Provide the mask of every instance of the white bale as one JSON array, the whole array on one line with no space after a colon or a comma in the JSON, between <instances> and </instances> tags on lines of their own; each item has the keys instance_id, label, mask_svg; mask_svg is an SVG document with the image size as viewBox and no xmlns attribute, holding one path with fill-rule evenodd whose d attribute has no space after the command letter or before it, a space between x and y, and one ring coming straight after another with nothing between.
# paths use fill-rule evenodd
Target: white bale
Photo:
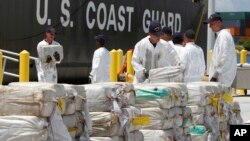
<instances>
[{"instance_id":1,"label":"white bale","mask_svg":"<svg viewBox=\"0 0 250 141\"><path fill-rule=\"evenodd\" d=\"M173 134L171 130L140 130L140 132L142 132L144 137L144 141L174 141L174 139Z\"/></svg>"},{"instance_id":2,"label":"white bale","mask_svg":"<svg viewBox=\"0 0 250 141\"><path fill-rule=\"evenodd\" d=\"M48 54L49 55L50 55L52 59L52 61L59 63L60 63L63 58L63 47L60 45L43 45L40 49L38 53L38 55L42 62L46 62ZM60 60L56 60L54 56L55 51L56 52L60 55Z\"/></svg>"},{"instance_id":3,"label":"white bale","mask_svg":"<svg viewBox=\"0 0 250 141\"><path fill-rule=\"evenodd\" d=\"M135 87L135 91L139 90L137 89L153 90L157 90L164 89L169 93L169 95L164 96L160 98L153 98L149 97L141 98L136 98L136 106L137 106L141 108L160 107L158 108L168 109L174 106L174 101L173 103L170 91L171 92L167 87L154 85L152 84L136 84Z\"/></svg>"},{"instance_id":4,"label":"white bale","mask_svg":"<svg viewBox=\"0 0 250 141\"><path fill-rule=\"evenodd\" d=\"M126 118L124 119L128 120L129 124L127 124L128 128L128 130L129 132L141 129L142 127L138 125L133 125L132 120L135 118L140 116L141 114L141 110L138 108L131 106L127 108L122 108L122 113Z\"/></svg>"},{"instance_id":5,"label":"white bale","mask_svg":"<svg viewBox=\"0 0 250 141\"><path fill-rule=\"evenodd\" d=\"M173 82L183 82L183 70L181 66L170 66L172 67L168 67L152 69L149 72L149 82L152 83Z\"/></svg>"},{"instance_id":6,"label":"white bale","mask_svg":"<svg viewBox=\"0 0 250 141\"><path fill-rule=\"evenodd\" d=\"M86 90L87 105L90 112L109 112L113 110L114 110L114 102L116 102L120 108L122 106L122 102L120 101L118 101L117 96L112 88L108 86L97 85L93 84L88 84L90 85L84 85L84 86Z\"/></svg>"},{"instance_id":7,"label":"white bale","mask_svg":"<svg viewBox=\"0 0 250 141\"><path fill-rule=\"evenodd\" d=\"M185 83L176 83L170 82L172 83L155 83L151 85L158 86L162 86L170 90L172 100L174 104L174 107L182 106L186 106L188 102L189 94L188 96L188 91L187 87Z\"/></svg>"},{"instance_id":8,"label":"white bale","mask_svg":"<svg viewBox=\"0 0 250 141\"><path fill-rule=\"evenodd\" d=\"M91 136L90 141L124 141L123 137L113 136L115 137L92 137Z\"/></svg>"},{"instance_id":9,"label":"white bale","mask_svg":"<svg viewBox=\"0 0 250 141\"><path fill-rule=\"evenodd\" d=\"M196 125L203 125L204 123L204 114L193 114L192 117L192 123Z\"/></svg>"},{"instance_id":10,"label":"white bale","mask_svg":"<svg viewBox=\"0 0 250 141\"><path fill-rule=\"evenodd\" d=\"M163 113L163 112L160 108L156 108L156 107L154 108L142 108L141 111L142 115L149 116L150 118L150 123L151 124L142 126L143 129L150 129L157 130L168 129L173 127L173 118L166 118Z\"/></svg>"},{"instance_id":11,"label":"white bale","mask_svg":"<svg viewBox=\"0 0 250 141\"><path fill-rule=\"evenodd\" d=\"M142 132L140 131L133 131L135 132L130 132L129 135L128 139L129 138L128 140L131 141L144 141L144 137Z\"/></svg>"},{"instance_id":12,"label":"white bale","mask_svg":"<svg viewBox=\"0 0 250 141\"><path fill-rule=\"evenodd\" d=\"M0 115L4 116L7 115L28 115L35 116L48 117L52 114L55 109L57 100L58 99L63 96L64 93L60 93L54 89L48 88L41 89L37 89L22 87L11 87L5 86L0 89L0 100L1 98L0 107L1 105L0 111ZM65 104L61 104L60 108L62 112L63 111L65 110Z\"/></svg>"},{"instance_id":13,"label":"white bale","mask_svg":"<svg viewBox=\"0 0 250 141\"><path fill-rule=\"evenodd\" d=\"M93 85L99 85L104 87L108 87L112 89L113 93L114 93L119 96L120 99L122 104L122 107L129 106L134 106L135 102L135 98L134 85L130 83L122 82L102 82L104 83L100 83L90 84Z\"/></svg>"},{"instance_id":14,"label":"white bale","mask_svg":"<svg viewBox=\"0 0 250 141\"><path fill-rule=\"evenodd\" d=\"M76 112L76 113L72 115L68 115L62 116L63 120L63 124L64 123L68 130L71 135L71 137L75 138L76 137L80 137L83 133L83 129L85 122L85 120L83 116L80 112Z\"/></svg>"},{"instance_id":15,"label":"white bale","mask_svg":"<svg viewBox=\"0 0 250 141\"><path fill-rule=\"evenodd\" d=\"M192 109L191 110L193 115L194 114L204 114L205 113L205 109L204 106L194 105L189 105L185 107Z\"/></svg>"},{"instance_id":16,"label":"white bale","mask_svg":"<svg viewBox=\"0 0 250 141\"><path fill-rule=\"evenodd\" d=\"M123 128L121 126L119 122L118 116L112 113L108 112L90 112L90 114L92 122L92 128L93 132L91 136L96 137L104 137L119 136L123 135Z\"/></svg>"},{"instance_id":17,"label":"white bale","mask_svg":"<svg viewBox=\"0 0 250 141\"><path fill-rule=\"evenodd\" d=\"M0 139L3 141L47 141L48 137L48 124L47 120L43 118L39 118L34 116L0 116Z\"/></svg>"}]
</instances>

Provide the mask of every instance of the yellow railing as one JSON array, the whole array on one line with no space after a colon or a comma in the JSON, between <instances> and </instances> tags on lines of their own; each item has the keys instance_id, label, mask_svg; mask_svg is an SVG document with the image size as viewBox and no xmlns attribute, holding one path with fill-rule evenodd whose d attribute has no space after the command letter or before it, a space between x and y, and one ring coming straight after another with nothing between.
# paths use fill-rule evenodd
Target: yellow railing
<instances>
[{"instance_id":1,"label":"yellow railing","mask_svg":"<svg viewBox=\"0 0 250 141\"><path fill-rule=\"evenodd\" d=\"M25 50L19 53L17 53L5 50L0 49L0 86L3 82L3 78L5 74L6 75L19 78L19 81L22 82L28 82L29 80L30 71L29 70L30 59L35 60L38 58L30 56L28 51ZM17 74L5 71L6 61L8 60L16 62L19 62L19 74ZM17 58L15 58L10 56L15 56ZM19 56L19 59L16 59L18 58ZM6 56L7 55L9 56Z\"/></svg>"}]
</instances>

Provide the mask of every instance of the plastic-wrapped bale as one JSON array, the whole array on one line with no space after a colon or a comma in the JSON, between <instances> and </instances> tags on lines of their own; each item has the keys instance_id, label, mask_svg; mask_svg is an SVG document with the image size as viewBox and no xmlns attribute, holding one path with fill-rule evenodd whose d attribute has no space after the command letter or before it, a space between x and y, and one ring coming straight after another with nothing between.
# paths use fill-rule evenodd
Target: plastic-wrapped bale
<instances>
[{"instance_id":1,"label":"plastic-wrapped bale","mask_svg":"<svg viewBox=\"0 0 250 141\"><path fill-rule=\"evenodd\" d=\"M1 98L0 107L0 114L1 116L14 115L28 115L33 116L48 117L52 114L54 110L57 105L57 99L64 96L65 94L50 88L42 89L36 89L24 87L11 87L5 86L0 89L0 100ZM61 111L65 111L65 104L62 103L60 106ZM59 86L56 88L61 89L63 89L63 87L56 85Z\"/></svg>"},{"instance_id":2,"label":"plastic-wrapped bale","mask_svg":"<svg viewBox=\"0 0 250 141\"><path fill-rule=\"evenodd\" d=\"M181 66L174 66L172 67L167 67L152 69L149 71L149 81L150 83L154 83L171 82L183 82L183 70Z\"/></svg>"},{"instance_id":3,"label":"plastic-wrapped bale","mask_svg":"<svg viewBox=\"0 0 250 141\"><path fill-rule=\"evenodd\" d=\"M96 137L107 137L118 136L122 136L123 134L123 129L120 124L119 121L119 119L117 115L113 113L109 112L90 112L90 114L92 122L92 131L93 131L91 136Z\"/></svg>"},{"instance_id":4,"label":"plastic-wrapped bale","mask_svg":"<svg viewBox=\"0 0 250 141\"><path fill-rule=\"evenodd\" d=\"M145 125L141 126L143 128L141 129L145 129L158 130L169 129L173 127L174 122L173 118L168 118L164 115L164 111L162 109L158 108L154 107L156 108L142 108L141 111L142 115L149 116L150 120L150 124L149 125Z\"/></svg>"},{"instance_id":5,"label":"plastic-wrapped bale","mask_svg":"<svg viewBox=\"0 0 250 141\"><path fill-rule=\"evenodd\" d=\"M130 132L129 135L128 140L131 141L144 141L144 137L142 132L140 131L132 131L134 132Z\"/></svg>"},{"instance_id":6,"label":"plastic-wrapped bale","mask_svg":"<svg viewBox=\"0 0 250 141\"><path fill-rule=\"evenodd\" d=\"M34 116L0 116L0 139L3 141L47 141L48 139L48 124L47 120L43 118L39 118Z\"/></svg>"},{"instance_id":7,"label":"plastic-wrapped bale","mask_svg":"<svg viewBox=\"0 0 250 141\"><path fill-rule=\"evenodd\" d=\"M210 104L212 101L211 97L208 96L210 95L206 95L208 92L198 84L196 83L188 83L187 85L189 97L188 101L188 105L195 105L204 106Z\"/></svg>"},{"instance_id":8,"label":"plastic-wrapped bale","mask_svg":"<svg viewBox=\"0 0 250 141\"><path fill-rule=\"evenodd\" d=\"M211 116L205 116L204 119L204 125L205 125L207 129L211 131L214 137L214 138L218 138L219 134L219 119L217 115L213 115Z\"/></svg>"},{"instance_id":9,"label":"plastic-wrapped bale","mask_svg":"<svg viewBox=\"0 0 250 141\"><path fill-rule=\"evenodd\" d=\"M104 86L111 87L112 89L119 97L122 102L122 107L133 106L135 105L135 96L134 85L130 83L122 82L105 82L101 83L95 83L95 85L99 85Z\"/></svg>"},{"instance_id":10,"label":"plastic-wrapped bale","mask_svg":"<svg viewBox=\"0 0 250 141\"><path fill-rule=\"evenodd\" d=\"M192 113L193 114L204 114L205 112L205 107L197 105L190 105L186 106L188 109L189 107Z\"/></svg>"},{"instance_id":11,"label":"plastic-wrapped bale","mask_svg":"<svg viewBox=\"0 0 250 141\"><path fill-rule=\"evenodd\" d=\"M124 137L113 136L115 137L92 137L91 136L90 141L126 141L122 138Z\"/></svg>"},{"instance_id":12,"label":"plastic-wrapped bale","mask_svg":"<svg viewBox=\"0 0 250 141\"><path fill-rule=\"evenodd\" d=\"M135 100L134 94L134 90L132 86L130 85L120 85L120 83L95 83L97 84L92 84L84 85L86 92L88 107L91 113L92 112L105 112L116 111L120 112L120 108L123 107L129 106L130 105L134 105L134 98Z\"/></svg>"},{"instance_id":13,"label":"plastic-wrapped bale","mask_svg":"<svg viewBox=\"0 0 250 141\"><path fill-rule=\"evenodd\" d=\"M171 118L169 119L173 119L173 127L177 127L175 128L182 126L183 122L183 111L181 107L172 107L174 108L163 110L162 109L165 118L167 119Z\"/></svg>"},{"instance_id":14,"label":"plastic-wrapped bale","mask_svg":"<svg viewBox=\"0 0 250 141\"><path fill-rule=\"evenodd\" d=\"M143 108L158 107L164 109L168 109L174 106L174 104L171 97L170 91L168 88L161 86L157 86L150 84L137 84L133 86L135 86L136 96L136 106L141 107L139 108Z\"/></svg>"},{"instance_id":15,"label":"plastic-wrapped bale","mask_svg":"<svg viewBox=\"0 0 250 141\"><path fill-rule=\"evenodd\" d=\"M65 88L67 99L66 103L69 103L67 104L66 105L66 109L64 115L68 115L73 114L76 112L83 111L85 109L86 105L86 92L84 86L79 85L75 85L63 84L63 85Z\"/></svg>"},{"instance_id":16,"label":"plastic-wrapped bale","mask_svg":"<svg viewBox=\"0 0 250 141\"><path fill-rule=\"evenodd\" d=\"M183 118L182 127L188 127L192 125L193 123L194 125L192 117L192 112L191 108L187 107L183 107Z\"/></svg>"},{"instance_id":17,"label":"plastic-wrapped bale","mask_svg":"<svg viewBox=\"0 0 250 141\"><path fill-rule=\"evenodd\" d=\"M142 128L140 125L134 125L133 123L133 119L141 116L141 111L140 109L133 106L129 106L131 107L123 108L122 109L122 113L124 117L125 115L125 118L123 119L127 120L128 123L126 123L126 126L128 126L128 131L130 132L134 131L139 130Z\"/></svg>"},{"instance_id":18,"label":"plastic-wrapped bale","mask_svg":"<svg viewBox=\"0 0 250 141\"><path fill-rule=\"evenodd\" d=\"M203 125L204 123L205 108L204 106L192 105L188 105L190 106L185 107L191 110L192 112L192 123L196 125Z\"/></svg>"},{"instance_id":19,"label":"plastic-wrapped bale","mask_svg":"<svg viewBox=\"0 0 250 141\"><path fill-rule=\"evenodd\" d=\"M196 125L194 126L190 126L189 129L189 134L191 138L192 141L206 141L208 137L208 132L205 126L200 125ZM186 139L189 138L188 136Z\"/></svg>"},{"instance_id":20,"label":"plastic-wrapped bale","mask_svg":"<svg viewBox=\"0 0 250 141\"><path fill-rule=\"evenodd\" d=\"M175 83L171 82L173 83L155 83L151 85L158 86L162 86L168 89L171 95L172 100L174 104L174 107L182 106L186 106L188 102L189 95L188 94L188 90L186 84L182 83Z\"/></svg>"},{"instance_id":21,"label":"plastic-wrapped bale","mask_svg":"<svg viewBox=\"0 0 250 141\"><path fill-rule=\"evenodd\" d=\"M9 84L10 87L18 87L36 89L49 89L47 88L55 89L56 92L62 94L56 98L59 99L63 102L60 103L63 104L61 108L61 113L64 115L68 115L73 114L77 111L82 111L86 102L86 96L84 87L79 85L60 84L47 83L41 82L22 82L16 83L18 82L14 82Z\"/></svg>"},{"instance_id":22,"label":"plastic-wrapped bale","mask_svg":"<svg viewBox=\"0 0 250 141\"><path fill-rule=\"evenodd\" d=\"M244 122L241 116L240 110L240 106L238 102L234 102L232 106L231 107L230 111L229 115L230 113L229 118L229 124L232 125L240 125L244 124Z\"/></svg>"},{"instance_id":23,"label":"plastic-wrapped bale","mask_svg":"<svg viewBox=\"0 0 250 141\"><path fill-rule=\"evenodd\" d=\"M174 141L174 139L173 134L171 130L139 130L143 133L144 139L144 141Z\"/></svg>"},{"instance_id":24,"label":"plastic-wrapped bale","mask_svg":"<svg viewBox=\"0 0 250 141\"><path fill-rule=\"evenodd\" d=\"M80 138L84 131L84 128L85 120L82 114L83 113L77 112L75 114L71 115L66 115L62 117L63 119L63 121L69 132L72 138Z\"/></svg>"}]
</instances>

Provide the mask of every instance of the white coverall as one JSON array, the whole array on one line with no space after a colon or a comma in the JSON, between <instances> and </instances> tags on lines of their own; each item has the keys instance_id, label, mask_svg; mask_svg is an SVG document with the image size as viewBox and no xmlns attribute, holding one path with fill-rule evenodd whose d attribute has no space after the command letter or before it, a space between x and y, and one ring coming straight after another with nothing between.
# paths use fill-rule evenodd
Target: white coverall
<instances>
[{"instance_id":1,"label":"white coverall","mask_svg":"<svg viewBox=\"0 0 250 141\"><path fill-rule=\"evenodd\" d=\"M231 35L226 29L223 29L218 32L217 33L217 38L215 42L213 52L212 59L210 64L209 73L209 81L212 77L216 77L218 80L218 82L220 82L225 85L229 87L231 86L236 75L237 65L236 54L234 41Z\"/></svg>"},{"instance_id":2,"label":"white coverall","mask_svg":"<svg viewBox=\"0 0 250 141\"><path fill-rule=\"evenodd\" d=\"M180 59L183 64L183 58L184 46L180 44L174 44L173 47L177 53L180 58Z\"/></svg>"},{"instance_id":3,"label":"white coverall","mask_svg":"<svg viewBox=\"0 0 250 141\"><path fill-rule=\"evenodd\" d=\"M204 75L205 71L205 63L203 50L193 42L188 42L184 48L183 55L183 60L182 60L185 67L184 74L184 82L186 83L190 82L194 82L201 81Z\"/></svg>"},{"instance_id":4,"label":"white coverall","mask_svg":"<svg viewBox=\"0 0 250 141\"><path fill-rule=\"evenodd\" d=\"M51 61L50 63L42 62L39 58L37 61L36 59L36 64L38 75L38 81L41 82L46 82L57 83L57 75L56 62ZM38 55L40 51L41 53L41 47L45 45L61 45L58 42L54 41L50 44L44 40L40 42L39 42L37 46Z\"/></svg>"},{"instance_id":5,"label":"white coverall","mask_svg":"<svg viewBox=\"0 0 250 141\"><path fill-rule=\"evenodd\" d=\"M132 64L135 71L135 74L134 83L141 83L145 81L146 80L145 75L145 71L149 71L150 69L159 68L178 65L180 62L180 60L176 52L171 46L169 43L161 39L160 40L156 45L155 48L149 40L149 35L138 42L135 46L132 58Z\"/></svg>"},{"instance_id":6,"label":"white coverall","mask_svg":"<svg viewBox=\"0 0 250 141\"><path fill-rule=\"evenodd\" d=\"M90 74L90 76L92 83L105 82L109 82L110 80L110 59L110 54L108 50L105 47L101 47L96 50L95 51L93 56L92 65L92 70Z\"/></svg>"}]
</instances>

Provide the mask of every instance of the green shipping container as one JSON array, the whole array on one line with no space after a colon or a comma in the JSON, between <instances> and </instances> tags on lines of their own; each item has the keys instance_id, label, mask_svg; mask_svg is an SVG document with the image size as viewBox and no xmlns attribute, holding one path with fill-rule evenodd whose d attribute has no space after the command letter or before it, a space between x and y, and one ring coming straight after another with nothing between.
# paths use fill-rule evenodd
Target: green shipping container
<instances>
[{"instance_id":1,"label":"green shipping container","mask_svg":"<svg viewBox=\"0 0 250 141\"><path fill-rule=\"evenodd\" d=\"M245 20L247 17L247 13L245 12L221 12L220 14L223 20Z\"/></svg>"}]
</instances>

